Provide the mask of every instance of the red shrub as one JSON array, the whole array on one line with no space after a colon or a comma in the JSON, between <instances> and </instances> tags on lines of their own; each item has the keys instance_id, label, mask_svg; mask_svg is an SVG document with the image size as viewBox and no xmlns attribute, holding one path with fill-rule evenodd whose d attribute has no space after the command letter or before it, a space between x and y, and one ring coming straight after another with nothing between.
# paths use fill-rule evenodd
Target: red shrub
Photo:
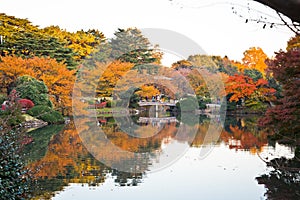
<instances>
[{"instance_id":1,"label":"red shrub","mask_svg":"<svg viewBox=\"0 0 300 200\"><path fill-rule=\"evenodd\" d=\"M31 100L27 99L21 99L17 101L19 102L18 103L23 107L21 108L25 108L27 110L35 106L34 105L34 104Z\"/></svg>"}]
</instances>

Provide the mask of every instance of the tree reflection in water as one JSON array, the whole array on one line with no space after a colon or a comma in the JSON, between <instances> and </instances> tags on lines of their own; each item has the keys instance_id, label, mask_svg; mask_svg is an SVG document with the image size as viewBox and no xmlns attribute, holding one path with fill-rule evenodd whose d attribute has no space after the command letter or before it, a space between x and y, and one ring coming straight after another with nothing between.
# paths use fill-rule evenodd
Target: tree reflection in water
<instances>
[{"instance_id":1,"label":"tree reflection in water","mask_svg":"<svg viewBox=\"0 0 300 200\"><path fill-rule=\"evenodd\" d=\"M269 173L260 176L256 178L259 184L264 184L267 189L265 195L270 199L278 200L289 199L300 199L300 149L298 145L295 150L295 156L289 159L284 157L276 158L269 161L265 161L270 169L271 169Z\"/></svg>"},{"instance_id":2,"label":"tree reflection in water","mask_svg":"<svg viewBox=\"0 0 300 200\"><path fill-rule=\"evenodd\" d=\"M291 131L291 132L285 130L284 134L276 133L277 134L272 133L272 130L269 130L269 145L272 145L276 151L276 144L281 144L281 146L287 147L289 150L291 155L280 155L275 157L273 153L269 154L264 158L260 157L266 164L268 168L268 172L256 178L259 184L264 184L265 188L267 189L265 195L268 199L280 200L285 199L300 199L300 140L299 133Z\"/></svg>"},{"instance_id":3,"label":"tree reflection in water","mask_svg":"<svg viewBox=\"0 0 300 200\"><path fill-rule=\"evenodd\" d=\"M152 134L145 131L159 131L158 133L148 138L140 138L131 136L123 132L117 124L113 120L107 119L107 123L103 124L101 128L112 143L120 148L133 152L141 152L141 155L147 155L142 152L154 152L142 158L127 158L117 157L104 149L99 149L99 153L103 154L115 164L120 161L131 163L127 166L132 166L132 161L135 165L126 172L122 172L108 167L93 157L82 143L79 133L92 128L82 119L81 124L76 130L73 122L65 126L64 129L48 139L49 143L45 155L36 159L30 158L28 166L36 180L33 184L35 198L42 198L46 199L51 198L55 191L60 191L65 186L71 183L79 183L85 186L87 185L92 187L99 186L105 182L108 177L113 177L116 186L136 186L142 183L146 173L150 170L151 165L158 160L164 146L168 145L169 141L175 140L179 142L185 142L190 140L190 129L197 129L197 135L189 145L195 148L199 148L203 145L212 144L217 145L223 143L232 149L249 151L251 153L256 153L262 151L263 147L268 143L266 134L257 130L255 120L242 118L238 119L234 118L230 118L226 121L224 130L220 134L212 132L206 137L207 130L213 125L208 117L201 117L198 124L189 124L180 125L184 132L180 138L176 137L176 133L179 127L177 122L161 124L159 128L155 127L147 129L141 125L135 134L142 134L148 136ZM258 178L259 182L266 184L272 194L278 186L273 188L270 187L277 183L274 178L279 176L275 170L269 177L265 176ZM288 173L282 173L280 180L291 181ZM291 176L299 179L299 171ZM277 160L272 163L286 163L282 160ZM300 185L293 185L293 191L297 191L295 187ZM153 124L144 124L144 126L153 126ZM96 139L91 136L91 140ZM299 166L299 162L294 164Z\"/></svg>"}]
</instances>

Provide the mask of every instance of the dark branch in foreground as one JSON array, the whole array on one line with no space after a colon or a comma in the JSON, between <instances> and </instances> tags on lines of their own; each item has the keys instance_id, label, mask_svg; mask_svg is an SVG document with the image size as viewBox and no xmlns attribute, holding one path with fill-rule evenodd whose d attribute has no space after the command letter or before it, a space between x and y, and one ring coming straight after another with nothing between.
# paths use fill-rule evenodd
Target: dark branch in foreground
<instances>
[{"instance_id":1,"label":"dark branch in foreground","mask_svg":"<svg viewBox=\"0 0 300 200\"><path fill-rule=\"evenodd\" d=\"M290 18L293 22L297 22L300 23L300 16L299 12L300 8L300 1L298 0L253 0L255 1L265 5L281 13Z\"/></svg>"}]
</instances>

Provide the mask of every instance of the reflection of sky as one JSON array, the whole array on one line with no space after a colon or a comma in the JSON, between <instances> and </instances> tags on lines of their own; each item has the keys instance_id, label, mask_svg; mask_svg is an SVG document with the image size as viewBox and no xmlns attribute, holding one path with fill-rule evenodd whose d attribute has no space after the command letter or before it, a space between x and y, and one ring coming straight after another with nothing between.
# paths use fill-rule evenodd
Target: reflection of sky
<instances>
[{"instance_id":1,"label":"reflection of sky","mask_svg":"<svg viewBox=\"0 0 300 200\"><path fill-rule=\"evenodd\" d=\"M154 173L149 173L140 185L136 187L117 187L110 176L101 187L91 188L77 184L72 184L63 191L56 195L54 199L129 199L133 200L137 199L150 200L157 199L162 200L167 199L178 200L184 199L188 200L211 199L264 199L263 195L265 191L264 186L257 183L255 177L265 172L265 164L258 156L253 155L246 151L239 151L231 150L222 144L222 145L214 147L213 151L204 159L199 159L200 148L192 148L187 151L185 155L172 165Z\"/></svg>"},{"instance_id":2,"label":"reflection of sky","mask_svg":"<svg viewBox=\"0 0 300 200\"><path fill-rule=\"evenodd\" d=\"M272 159L281 157L292 158L295 156L295 152L293 148L294 147L291 147L277 143L275 143L275 147L268 146L264 147L262 153L259 155L264 159L270 160Z\"/></svg>"}]
</instances>

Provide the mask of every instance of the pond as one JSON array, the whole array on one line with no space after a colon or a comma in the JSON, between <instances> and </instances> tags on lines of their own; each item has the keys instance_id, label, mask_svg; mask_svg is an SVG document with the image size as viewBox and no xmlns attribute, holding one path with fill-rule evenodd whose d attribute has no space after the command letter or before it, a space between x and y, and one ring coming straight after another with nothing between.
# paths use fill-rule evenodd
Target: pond
<instances>
[{"instance_id":1,"label":"pond","mask_svg":"<svg viewBox=\"0 0 300 200\"><path fill-rule=\"evenodd\" d=\"M282 156L292 158L294 154L294 148L274 143L268 143L267 135L256 127L257 116L245 117L226 116L224 129L220 130L213 126L218 123L217 116L199 116L199 124L185 124L172 116L165 117L164 121L156 121L147 117L135 116L131 118L139 128L131 134L127 135L114 117L100 117L97 129L102 129L109 141L121 149L143 155L135 158L125 157L116 153L111 153L99 145L96 151L92 150L92 144L85 141L97 141L99 134L89 135L85 137L82 133L96 128L83 120L80 126L72 121L66 126L48 126L28 133L35 141L25 147L27 163L37 181L34 187L34 194L37 199L144 199L186 199L190 200L207 199L266 199L265 194L267 190L263 184L259 184L256 178L268 173L271 169L266 164L264 160ZM176 135L181 128L182 132L180 138ZM173 149L182 149L181 153ZM195 136L190 134L195 130ZM149 135L155 132L155 135Z\"/></svg>"}]
</instances>

